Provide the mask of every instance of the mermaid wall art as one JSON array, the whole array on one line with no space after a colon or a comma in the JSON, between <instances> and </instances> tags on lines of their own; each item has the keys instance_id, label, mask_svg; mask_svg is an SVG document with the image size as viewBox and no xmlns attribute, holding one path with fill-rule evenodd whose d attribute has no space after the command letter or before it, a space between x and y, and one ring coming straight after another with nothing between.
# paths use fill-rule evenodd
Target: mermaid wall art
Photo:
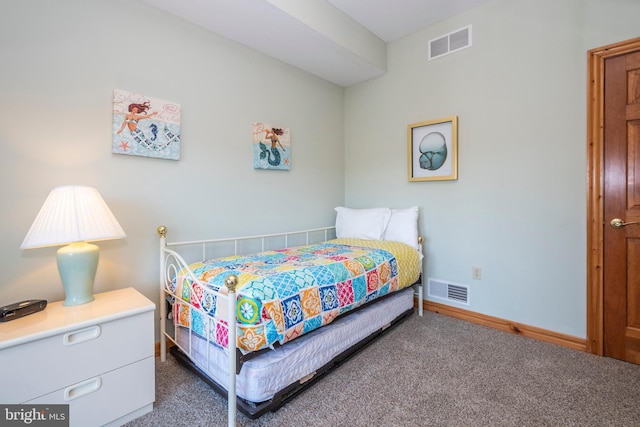
<instances>
[{"instance_id":1,"label":"mermaid wall art","mask_svg":"<svg viewBox=\"0 0 640 427\"><path fill-rule=\"evenodd\" d=\"M180 105L175 103L145 96L131 92L115 89L113 99L113 126L112 153L134 155L175 160L180 160Z\"/></svg>"},{"instance_id":2,"label":"mermaid wall art","mask_svg":"<svg viewBox=\"0 0 640 427\"><path fill-rule=\"evenodd\" d=\"M253 143L254 169L269 169L290 170L291 164L290 129L278 127L259 122L253 124Z\"/></svg>"}]
</instances>

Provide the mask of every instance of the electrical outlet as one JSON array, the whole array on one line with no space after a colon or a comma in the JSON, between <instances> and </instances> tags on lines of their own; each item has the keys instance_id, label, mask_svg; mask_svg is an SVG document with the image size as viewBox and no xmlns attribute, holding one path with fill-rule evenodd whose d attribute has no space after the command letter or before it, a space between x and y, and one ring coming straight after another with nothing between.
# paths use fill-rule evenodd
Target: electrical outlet
<instances>
[{"instance_id":1,"label":"electrical outlet","mask_svg":"<svg viewBox=\"0 0 640 427\"><path fill-rule=\"evenodd\" d=\"M477 266L473 266L472 269L472 279L475 280L481 280L482 276L482 271L481 267Z\"/></svg>"}]
</instances>

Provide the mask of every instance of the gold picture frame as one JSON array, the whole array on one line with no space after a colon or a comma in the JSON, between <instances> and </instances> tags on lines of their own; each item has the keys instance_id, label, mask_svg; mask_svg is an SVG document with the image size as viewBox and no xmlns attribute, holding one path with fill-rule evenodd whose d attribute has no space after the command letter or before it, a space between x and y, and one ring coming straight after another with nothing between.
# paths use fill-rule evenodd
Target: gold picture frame
<instances>
[{"instance_id":1,"label":"gold picture frame","mask_svg":"<svg viewBox=\"0 0 640 427\"><path fill-rule=\"evenodd\" d=\"M457 160L458 156L457 125L457 115L444 118L408 124L408 181L431 181L458 180Z\"/></svg>"}]
</instances>

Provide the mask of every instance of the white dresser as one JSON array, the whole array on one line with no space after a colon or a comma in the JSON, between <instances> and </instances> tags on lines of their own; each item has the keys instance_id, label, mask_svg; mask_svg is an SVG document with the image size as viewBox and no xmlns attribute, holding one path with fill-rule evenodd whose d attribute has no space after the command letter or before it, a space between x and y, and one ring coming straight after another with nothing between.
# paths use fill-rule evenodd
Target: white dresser
<instances>
[{"instance_id":1,"label":"white dresser","mask_svg":"<svg viewBox=\"0 0 640 427\"><path fill-rule=\"evenodd\" d=\"M155 305L132 287L95 295L95 301L77 306L63 306L62 301L49 304L44 311L0 324L0 403L7 404L69 404L69 426L85 427L109 425L117 426L152 410L155 399L154 316Z\"/></svg>"}]
</instances>

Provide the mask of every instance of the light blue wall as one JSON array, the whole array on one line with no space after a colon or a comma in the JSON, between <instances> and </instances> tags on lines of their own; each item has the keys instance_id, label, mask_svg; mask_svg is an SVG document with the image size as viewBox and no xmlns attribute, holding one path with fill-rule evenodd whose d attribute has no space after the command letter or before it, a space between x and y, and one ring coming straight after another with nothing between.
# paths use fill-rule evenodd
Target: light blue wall
<instances>
[{"instance_id":1,"label":"light blue wall","mask_svg":"<svg viewBox=\"0 0 640 427\"><path fill-rule=\"evenodd\" d=\"M346 176L346 204L355 207L385 206L398 207L418 205L421 213L420 229L426 240L426 276L470 285L470 310L579 337L586 337L586 96L587 50L640 35L640 2L629 0L537 0L494 0L389 45L387 75L347 89L345 106ZM407 124L454 115L459 119L459 180L439 182L407 182ZM473 47L427 62L428 40L472 24ZM471 280L472 265L482 267L482 280Z\"/></svg>"},{"instance_id":2,"label":"light blue wall","mask_svg":"<svg viewBox=\"0 0 640 427\"><path fill-rule=\"evenodd\" d=\"M30 298L63 299L63 291L57 273L54 248L20 250L20 245L51 188L64 184L84 184L97 187L128 235L125 240L100 242L101 256L95 292L134 286L156 302L158 298L157 225L168 225L171 238L185 240L254 234L330 225L334 220L333 207L344 202L343 119L343 89L133 0L6 0L0 14L0 205L2 209L0 252L0 305ZM182 159L177 161L111 154L112 96L116 88L178 103L182 106ZM251 125L258 120L291 129L292 167L290 171L253 170Z\"/></svg>"}]
</instances>

